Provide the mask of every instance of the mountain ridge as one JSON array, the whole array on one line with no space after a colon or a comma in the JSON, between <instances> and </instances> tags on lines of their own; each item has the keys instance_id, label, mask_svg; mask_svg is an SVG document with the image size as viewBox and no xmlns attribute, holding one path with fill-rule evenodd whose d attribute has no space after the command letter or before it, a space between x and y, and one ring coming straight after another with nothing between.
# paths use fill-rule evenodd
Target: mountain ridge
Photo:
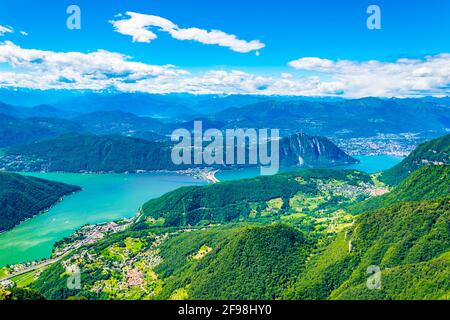
<instances>
[{"instance_id":1,"label":"mountain ridge","mask_svg":"<svg viewBox=\"0 0 450 320\"><path fill-rule=\"evenodd\" d=\"M17 174L4 172L0 171L0 232L8 230L12 228L24 220L32 217L47 209L59 201L60 198L74 192L82 190L77 186L73 186L62 183L31 177L24 176Z\"/></svg>"},{"instance_id":2,"label":"mountain ridge","mask_svg":"<svg viewBox=\"0 0 450 320\"><path fill-rule=\"evenodd\" d=\"M450 134L422 143L407 157L401 162L392 168L382 173L379 179L383 182L392 185L397 185L411 173L422 166L433 164L450 164Z\"/></svg>"},{"instance_id":3,"label":"mountain ridge","mask_svg":"<svg viewBox=\"0 0 450 320\"><path fill-rule=\"evenodd\" d=\"M104 135L76 134L72 133L48 140L41 141L30 144L13 146L4 150L5 155L0 158L0 167L15 171L55 171L78 172L131 172L165 170L180 170L197 167L227 168L221 165L193 165L189 164L175 165L171 159L172 148L173 144L146 140L130 137L115 135ZM321 167L352 164L358 161L346 154L326 138L318 137L310 137L306 135L301 134L281 140L281 163L289 166L316 167Z\"/></svg>"}]
</instances>

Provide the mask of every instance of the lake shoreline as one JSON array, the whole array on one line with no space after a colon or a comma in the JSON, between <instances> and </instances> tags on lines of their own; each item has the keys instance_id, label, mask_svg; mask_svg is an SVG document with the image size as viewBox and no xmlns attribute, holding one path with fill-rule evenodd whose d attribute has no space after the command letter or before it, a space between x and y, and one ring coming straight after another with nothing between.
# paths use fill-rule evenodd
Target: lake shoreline
<instances>
[{"instance_id":1,"label":"lake shoreline","mask_svg":"<svg viewBox=\"0 0 450 320\"><path fill-rule=\"evenodd\" d=\"M81 171L77 172L67 171L14 171L14 173L21 174L69 174L92 175L138 175L159 173L172 174L186 175L191 177L211 183L216 183L220 182L215 175L216 173L220 171L219 169L205 168L188 168L190 169L178 170L152 170L148 171L144 170L139 170L132 172L127 171L125 172L118 172L110 171L112 172L98 171L100 172L92 171Z\"/></svg>"},{"instance_id":2,"label":"lake shoreline","mask_svg":"<svg viewBox=\"0 0 450 320\"><path fill-rule=\"evenodd\" d=\"M69 197L75 194L83 191L83 190L80 186L80 190L77 190L66 194L62 196L50 206L44 209L43 209L34 215L20 221L15 225L11 228L6 230L0 230L0 236L7 233L15 228L37 216L44 214L48 212L53 208L60 203L67 197Z\"/></svg>"},{"instance_id":3,"label":"lake shoreline","mask_svg":"<svg viewBox=\"0 0 450 320\"><path fill-rule=\"evenodd\" d=\"M217 182L252 178L261 174L259 168L242 168L235 170L215 170L211 168L207 170L190 170L147 172L147 174L118 174L54 173L23 173L49 180L58 181L82 187L83 191L71 196L66 196L53 206L50 210L25 221L6 232L0 233L0 265L16 264L20 261L34 261L50 255L54 243L70 235L82 226L88 224L98 224L132 217L145 202L181 187L201 185ZM373 157L363 157L359 166L373 172L380 171L401 161L402 158L389 157L385 156ZM341 169L359 170L364 171L359 168L346 168Z\"/></svg>"},{"instance_id":4,"label":"lake shoreline","mask_svg":"<svg viewBox=\"0 0 450 320\"><path fill-rule=\"evenodd\" d=\"M0 236L0 266L43 259L51 254L54 243L70 235L82 226L88 224L98 224L133 217L138 209L146 202L181 187L203 185L207 184L206 180L200 180L188 175L173 172L167 173L127 174L94 174L56 173L41 173L23 172L24 175L80 186L82 191L66 196L51 207L28 219L8 230L4 230Z\"/></svg>"}]
</instances>

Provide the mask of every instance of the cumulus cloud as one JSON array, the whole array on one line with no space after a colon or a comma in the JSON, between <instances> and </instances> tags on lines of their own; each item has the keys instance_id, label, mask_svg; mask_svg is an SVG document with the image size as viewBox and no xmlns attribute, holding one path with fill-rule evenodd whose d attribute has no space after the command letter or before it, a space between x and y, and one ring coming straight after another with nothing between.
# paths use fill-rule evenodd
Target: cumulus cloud
<instances>
[{"instance_id":1,"label":"cumulus cloud","mask_svg":"<svg viewBox=\"0 0 450 320\"><path fill-rule=\"evenodd\" d=\"M7 33L12 33L14 32L13 28L12 28L8 26L4 26L0 25L0 36L4 36Z\"/></svg>"},{"instance_id":2,"label":"cumulus cloud","mask_svg":"<svg viewBox=\"0 0 450 320\"><path fill-rule=\"evenodd\" d=\"M314 57L307 57L289 62L290 66L296 69L308 70L325 71L329 71L334 65L333 61L326 59L322 59Z\"/></svg>"},{"instance_id":3,"label":"cumulus cloud","mask_svg":"<svg viewBox=\"0 0 450 320\"><path fill-rule=\"evenodd\" d=\"M186 92L196 94L247 94L270 95L282 95L313 96L334 95L343 89L340 83L322 83L315 77L306 77L299 79L257 75L237 70L225 71L227 70L211 70L198 75L192 75L168 79L168 81L160 81L157 79L145 79L132 84L130 83L121 83L117 86L120 91L135 91L151 93L171 93L175 92L180 93Z\"/></svg>"},{"instance_id":4,"label":"cumulus cloud","mask_svg":"<svg viewBox=\"0 0 450 320\"><path fill-rule=\"evenodd\" d=\"M172 77L188 73L186 71L178 69L171 65L151 65L138 62L129 61L130 57L117 53L101 50L90 53L70 52L56 52L22 48L9 41L0 44L0 63L6 64L11 68L6 72L0 72L0 86L13 86L46 89L50 88L101 89L119 82L134 82L142 79Z\"/></svg>"},{"instance_id":5,"label":"cumulus cloud","mask_svg":"<svg viewBox=\"0 0 450 320\"><path fill-rule=\"evenodd\" d=\"M360 62L358 61L344 60L332 61L332 60L308 57L289 62L289 66L299 70L313 71L320 73L325 73L326 77L332 79L331 81L337 83L341 83L345 95L349 97L377 96L392 97L396 96L398 97L445 94L449 94L450 78L450 54L446 53L428 56L421 59L409 59L405 58L399 59L394 62L385 62L373 60ZM324 83L330 80L324 80Z\"/></svg>"},{"instance_id":6,"label":"cumulus cloud","mask_svg":"<svg viewBox=\"0 0 450 320\"><path fill-rule=\"evenodd\" d=\"M111 88L125 92L168 93L178 92L200 94L246 94L308 96L340 96L352 98L369 96L396 97L409 97L431 95L439 96L450 95L450 54L440 54L419 59L400 59L394 62L367 61L363 62L345 60L335 61L317 58L303 58L289 64L292 68L308 71L307 76L294 70L276 75L265 74L262 69L258 74L235 70L214 70L192 73L172 65L154 65L133 61L131 57L118 53L101 50L88 53L74 52L57 52L23 48L9 41L4 41L0 46L0 87L43 89L84 89L99 90Z\"/></svg>"},{"instance_id":7,"label":"cumulus cloud","mask_svg":"<svg viewBox=\"0 0 450 320\"><path fill-rule=\"evenodd\" d=\"M133 12L126 12L127 18L111 21L116 31L124 35L132 36L134 42L138 42L149 43L158 37L151 29L153 28L163 32L169 33L174 39L181 40L191 40L210 45L217 45L228 48L236 52L245 53L256 51L258 55L258 51L266 46L258 40L247 41L239 39L235 35L229 34L219 30L213 30L209 31L195 27L185 28L181 28L171 21L167 19L158 16L142 14Z\"/></svg>"}]
</instances>

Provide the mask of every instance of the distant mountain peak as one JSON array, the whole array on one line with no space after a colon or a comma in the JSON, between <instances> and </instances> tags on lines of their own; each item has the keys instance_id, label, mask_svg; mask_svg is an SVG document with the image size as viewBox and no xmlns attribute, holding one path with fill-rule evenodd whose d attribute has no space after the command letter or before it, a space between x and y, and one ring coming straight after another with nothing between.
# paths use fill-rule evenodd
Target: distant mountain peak
<instances>
[{"instance_id":1,"label":"distant mountain peak","mask_svg":"<svg viewBox=\"0 0 450 320\"><path fill-rule=\"evenodd\" d=\"M324 137L314 136L310 136L304 133L298 133L282 139L280 140L280 157L283 165L292 166L328 166L347 165L360 162L347 154L328 139Z\"/></svg>"}]
</instances>

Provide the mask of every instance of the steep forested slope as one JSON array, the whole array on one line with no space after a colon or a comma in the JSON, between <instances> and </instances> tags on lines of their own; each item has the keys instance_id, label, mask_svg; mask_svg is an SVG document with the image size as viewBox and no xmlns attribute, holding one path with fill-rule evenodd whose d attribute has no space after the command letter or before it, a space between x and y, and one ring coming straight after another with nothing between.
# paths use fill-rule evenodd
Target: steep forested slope
<instances>
[{"instance_id":1,"label":"steep forested slope","mask_svg":"<svg viewBox=\"0 0 450 320\"><path fill-rule=\"evenodd\" d=\"M272 226L248 228L238 233L221 247L217 248L211 253L207 253L203 259L196 267L180 273L173 277L175 281L175 287L170 278L166 281L169 288L175 289L172 293L184 289L189 299L230 299L234 300L251 299L265 299L270 300L281 298L289 285L302 270L306 259L311 251L311 246L302 234L293 228L281 225ZM156 270L162 272L168 263L162 265ZM162 252L163 258L167 247L163 247ZM176 288L176 284L183 287Z\"/></svg>"},{"instance_id":2,"label":"steep forested slope","mask_svg":"<svg viewBox=\"0 0 450 320\"><path fill-rule=\"evenodd\" d=\"M309 167L341 165L345 165L357 163L359 161L348 155L331 141L324 137L309 136L302 133L298 133L282 139L280 141L280 159L282 164L286 166L304 166Z\"/></svg>"},{"instance_id":3,"label":"steep forested slope","mask_svg":"<svg viewBox=\"0 0 450 320\"><path fill-rule=\"evenodd\" d=\"M2 114L0 114L0 147L6 147L19 144L29 143L41 140L48 139L67 133L74 132L79 132L83 129L75 123L68 120L53 118L36 118L20 119Z\"/></svg>"},{"instance_id":4,"label":"steep forested slope","mask_svg":"<svg viewBox=\"0 0 450 320\"><path fill-rule=\"evenodd\" d=\"M169 143L151 141L118 135L67 134L53 139L41 141L35 143L13 146L5 150L7 157L0 158L0 166L12 171L55 171L78 172L84 171L99 172L132 172L142 170L180 170L195 167L209 167L205 164L194 165L193 155L191 155L191 164L175 165L171 158L173 145ZM311 137L301 134L282 139L280 143L280 162L286 166L323 167L351 164L358 161L348 155L327 139L322 137ZM98 124L88 125L84 128L95 131L107 131L108 122L98 122L99 115L90 115L82 117L88 124L91 120ZM128 127L134 125L131 123L122 123L117 125L113 122L109 122L109 131L125 134ZM151 137L151 132L143 132L139 133L132 130L131 135L139 135ZM41 125L47 122L43 119L34 120ZM248 162L238 166L257 166ZM223 165L216 164L212 167L226 169ZM138 121L151 122L156 121L149 119L145 120L141 119ZM136 117L128 114L132 123ZM141 123L143 129L147 127ZM249 155L247 151L247 160Z\"/></svg>"},{"instance_id":5,"label":"steep forested slope","mask_svg":"<svg viewBox=\"0 0 450 320\"><path fill-rule=\"evenodd\" d=\"M381 196L373 197L365 201L349 206L348 210L353 213L361 213L392 205L397 202L404 201L404 202L413 201L429 200L441 198L450 195L450 165L427 165L422 167L411 174L402 182L390 192Z\"/></svg>"},{"instance_id":6,"label":"steep forested slope","mask_svg":"<svg viewBox=\"0 0 450 320\"><path fill-rule=\"evenodd\" d=\"M287 215L293 213L309 212L308 203L316 210L318 215L336 210L341 205L368 198L372 186L370 176L356 171L343 171L319 169L301 170L301 171L238 181L233 181L202 187L191 187L181 188L146 203L143 207L144 214L155 219L163 219L166 226L194 225L213 222L225 222L275 216Z\"/></svg>"},{"instance_id":7,"label":"steep forested slope","mask_svg":"<svg viewBox=\"0 0 450 320\"><path fill-rule=\"evenodd\" d=\"M87 171L96 172L122 172L142 170L151 170L172 169L176 167L171 161L169 148L160 143L120 136L101 136L69 134L53 139L26 145L14 146L4 151L8 157L3 159L2 163L10 170L43 171L54 171L77 172Z\"/></svg>"},{"instance_id":8,"label":"steep forested slope","mask_svg":"<svg viewBox=\"0 0 450 320\"><path fill-rule=\"evenodd\" d=\"M385 183L392 185L397 185L411 173L420 167L429 164L450 164L450 135L446 135L439 138L424 143L420 145L406 158L400 163L394 167L386 171L380 176L380 180Z\"/></svg>"},{"instance_id":9,"label":"steep forested slope","mask_svg":"<svg viewBox=\"0 0 450 320\"><path fill-rule=\"evenodd\" d=\"M63 196L81 189L78 187L60 183L31 177L27 177L12 173L0 172L0 231L4 231L13 227L22 221L35 215L48 208L57 202Z\"/></svg>"},{"instance_id":10,"label":"steep forested slope","mask_svg":"<svg viewBox=\"0 0 450 320\"><path fill-rule=\"evenodd\" d=\"M296 299L423 299L444 299L450 290L450 203L448 198L443 200L406 203L401 203L362 215L351 229L338 235L335 241L313 257L295 285L289 292L288 297ZM381 289L368 289L367 280L372 274L367 271L370 266L376 266L381 272Z\"/></svg>"}]
</instances>

